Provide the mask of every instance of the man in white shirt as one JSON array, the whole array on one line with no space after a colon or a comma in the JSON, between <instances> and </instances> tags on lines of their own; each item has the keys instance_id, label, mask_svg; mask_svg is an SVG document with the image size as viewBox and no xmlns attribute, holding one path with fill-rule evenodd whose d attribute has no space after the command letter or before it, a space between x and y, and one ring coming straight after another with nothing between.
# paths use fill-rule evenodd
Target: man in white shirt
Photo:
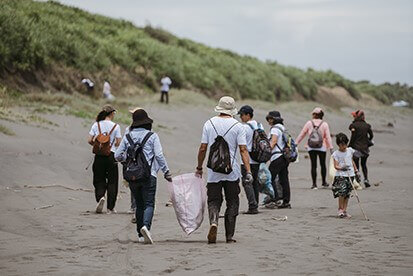
<instances>
[{"instance_id":1,"label":"man in white shirt","mask_svg":"<svg viewBox=\"0 0 413 276\"><path fill-rule=\"evenodd\" d=\"M91 93L92 93L94 89L94 85L93 81L92 81L88 78L83 78L81 82L84 84L87 89L88 92Z\"/></svg>"},{"instance_id":2,"label":"man in white shirt","mask_svg":"<svg viewBox=\"0 0 413 276\"><path fill-rule=\"evenodd\" d=\"M165 75L161 80L161 101L163 104L164 100L164 96L166 99L166 104L170 103L169 102L169 92L170 86L172 83L171 79L167 76Z\"/></svg>"},{"instance_id":3,"label":"man in white shirt","mask_svg":"<svg viewBox=\"0 0 413 276\"><path fill-rule=\"evenodd\" d=\"M227 207L225 214L225 225L226 239L227 243L232 243L236 241L232 238L235 232L236 217L239 210L239 195L240 191L239 182L241 175L240 168L237 163L236 156L237 149L239 148L242 159L245 165L246 175L243 181L251 184L253 180L250 168L250 162L246 142L245 128L239 122L233 118L237 113L234 99L230 97L222 97L215 109L219 115L212 118L204 124L201 143L198 154L198 165L196 169L196 175L202 178L203 169L202 167L207 151L220 135L229 146L229 152L232 171L228 174L224 173L215 172L208 167L207 193L210 227L208 235L208 243L216 243L217 231L219 214L223 199L222 190L224 190Z\"/></svg>"},{"instance_id":4,"label":"man in white shirt","mask_svg":"<svg viewBox=\"0 0 413 276\"><path fill-rule=\"evenodd\" d=\"M248 184L244 182L242 183L244 188L245 193L248 201L248 211L244 212L244 214L258 214L259 190L258 174L259 168L259 163L250 158L250 163L251 171L254 181ZM242 106L238 113L243 123L242 126L245 128L247 148L248 152L252 152L252 146L253 140L254 130L258 129L258 125L256 121L252 119L254 110L251 106L247 105ZM243 177L245 178L246 174L245 164L241 161L241 172Z\"/></svg>"}]
</instances>

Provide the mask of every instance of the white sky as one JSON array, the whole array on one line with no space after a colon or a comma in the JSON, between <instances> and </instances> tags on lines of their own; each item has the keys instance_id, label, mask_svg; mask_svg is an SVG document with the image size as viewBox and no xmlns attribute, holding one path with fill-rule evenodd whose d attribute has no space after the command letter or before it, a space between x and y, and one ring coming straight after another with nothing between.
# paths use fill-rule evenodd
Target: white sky
<instances>
[{"instance_id":1,"label":"white sky","mask_svg":"<svg viewBox=\"0 0 413 276\"><path fill-rule=\"evenodd\" d=\"M60 0L60 2L82 8L92 12L131 21L138 26L144 26L148 21L154 26L162 27L180 37L188 38L208 45L232 50L241 54L246 54L257 57L263 60L270 59L285 65L293 65L302 68L331 69L353 80L367 79L375 83L400 81L413 85L413 0L236 0L211 0L207 1L185 0L153 0L149 1L127 0Z\"/></svg>"}]
</instances>

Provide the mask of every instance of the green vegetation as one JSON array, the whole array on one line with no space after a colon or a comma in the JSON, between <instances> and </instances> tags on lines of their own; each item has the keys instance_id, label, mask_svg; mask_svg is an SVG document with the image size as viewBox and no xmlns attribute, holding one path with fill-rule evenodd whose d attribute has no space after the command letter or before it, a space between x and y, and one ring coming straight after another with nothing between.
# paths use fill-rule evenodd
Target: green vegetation
<instances>
[{"instance_id":1,"label":"green vegetation","mask_svg":"<svg viewBox=\"0 0 413 276\"><path fill-rule=\"evenodd\" d=\"M54 90L72 93L74 88L79 86L79 78L83 75L99 76L100 80L106 75L114 76L110 73L114 67L118 67L132 75L133 79L143 88L157 91L160 77L165 73L171 76L174 82L174 87L200 91L208 96L228 94L238 98L245 98L270 101L291 99L294 94L298 94L307 99L315 99L318 86L343 86L357 100L363 92L371 94L384 103L402 99L412 102L412 88L400 85L390 85L376 86L366 83L355 83L331 71L322 72L309 69L305 71L297 68L282 66L275 62L264 62L252 57L239 55L226 50L211 48L187 39L181 39L163 30L147 26L139 29L129 22L92 14L73 7L68 7L55 2L36 2L28 0L2 0L0 4L0 80L16 73L27 74L49 69L56 65L69 68L68 73L59 75L59 81L54 86ZM63 97L60 101L62 105L68 104ZM79 112L78 116L90 116ZM127 85L121 83L119 90ZM32 79L24 81L35 83Z\"/></svg>"},{"instance_id":2,"label":"green vegetation","mask_svg":"<svg viewBox=\"0 0 413 276\"><path fill-rule=\"evenodd\" d=\"M12 130L1 124L0 125L0 133L2 133L6 135L13 136L15 136L15 134Z\"/></svg>"}]
</instances>

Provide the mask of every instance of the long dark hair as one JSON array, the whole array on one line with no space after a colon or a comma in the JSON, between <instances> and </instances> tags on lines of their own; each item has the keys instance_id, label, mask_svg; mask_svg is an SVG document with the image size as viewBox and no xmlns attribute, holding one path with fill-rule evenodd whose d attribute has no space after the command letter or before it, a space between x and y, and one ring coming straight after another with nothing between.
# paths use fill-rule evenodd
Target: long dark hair
<instances>
[{"instance_id":1,"label":"long dark hair","mask_svg":"<svg viewBox=\"0 0 413 276\"><path fill-rule=\"evenodd\" d=\"M132 130L136 128L143 128L149 131L153 130L152 129L152 124L142 124L144 125L134 126L130 126L130 130Z\"/></svg>"},{"instance_id":2,"label":"long dark hair","mask_svg":"<svg viewBox=\"0 0 413 276\"><path fill-rule=\"evenodd\" d=\"M96 122L101 122L99 121L105 120L105 118L109 115L111 114L109 112L109 114L105 111L103 110L101 111L100 111L96 118Z\"/></svg>"}]
</instances>

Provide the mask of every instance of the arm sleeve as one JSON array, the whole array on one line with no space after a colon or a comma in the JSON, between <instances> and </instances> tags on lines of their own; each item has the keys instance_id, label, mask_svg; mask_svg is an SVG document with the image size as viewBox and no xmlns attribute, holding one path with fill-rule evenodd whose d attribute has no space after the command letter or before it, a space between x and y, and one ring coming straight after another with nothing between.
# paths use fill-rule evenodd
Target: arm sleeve
<instances>
[{"instance_id":1,"label":"arm sleeve","mask_svg":"<svg viewBox=\"0 0 413 276\"><path fill-rule=\"evenodd\" d=\"M89 135L94 136L96 135L95 127L96 123L94 123L91 128L89 132Z\"/></svg>"},{"instance_id":2,"label":"arm sleeve","mask_svg":"<svg viewBox=\"0 0 413 276\"><path fill-rule=\"evenodd\" d=\"M128 146L128 144L126 136L121 140L121 142L114 155L115 159L120 162L122 162L126 160L126 150Z\"/></svg>"},{"instance_id":3,"label":"arm sleeve","mask_svg":"<svg viewBox=\"0 0 413 276\"><path fill-rule=\"evenodd\" d=\"M118 124L115 130L115 137L118 138L122 138L120 126Z\"/></svg>"},{"instance_id":4,"label":"arm sleeve","mask_svg":"<svg viewBox=\"0 0 413 276\"><path fill-rule=\"evenodd\" d=\"M205 123L203 129L202 134L201 143L206 144L208 144L208 135L207 126L206 124L208 123Z\"/></svg>"},{"instance_id":5,"label":"arm sleeve","mask_svg":"<svg viewBox=\"0 0 413 276\"><path fill-rule=\"evenodd\" d=\"M352 123L349 127L349 128L351 131L351 136L349 144L350 147L354 147L353 146L355 139L355 134L356 130L353 125Z\"/></svg>"},{"instance_id":6,"label":"arm sleeve","mask_svg":"<svg viewBox=\"0 0 413 276\"><path fill-rule=\"evenodd\" d=\"M296 140L296 144L298 145L303 140L306 135L308 131L308 127L309 123L308 121L303 127L299 135Z\"/></svg>"},{"instance_id":7,"label":"arm sleeve","mask_svg":"<svg viewBox=\"0 0 413 276\"><path fill-rule=\"evenodd\" d=\"M372 125L368 125L369 128L368 129L369 140L372 140L374 136L373 133L371 126Z\"/></svg>"},{"instance_id":8,"label":"arm sleeve","mask_svg":"<svg viewBox=\"0 0 413 276\"><path fill-rule=\"evenodd\" d=\"M325 138L324 136L326 143L326 147L329 149L333 149L332 141L331 136L330 129L329 131L329 126L326 122L325 125L326 123Z\"/></svg>"},{"instance_id":9,"label":"arm sleeve","mask_svg":"<svg viewBox=\"0 0 413 276\"><path fill-rule=\"evenodd\" d=\"M159 137L157 134L153 134L154 138L153 140L154 152L154 157L159 165L163 173L166 173L169 169L165 158L163 154L162 148Z\"/></svg>"},{"instance_id":10,"label":"arm sleeve","mask_svg":"<svg viewBox=\"0 0 413 276\"><path fill-rule=\"evenodd\" d=\"M241 125L240 125L237 138L237 144L240 145L244 145L248 144L246 142L246 134L245 127Z\"/></svg>"}]
</instances>

